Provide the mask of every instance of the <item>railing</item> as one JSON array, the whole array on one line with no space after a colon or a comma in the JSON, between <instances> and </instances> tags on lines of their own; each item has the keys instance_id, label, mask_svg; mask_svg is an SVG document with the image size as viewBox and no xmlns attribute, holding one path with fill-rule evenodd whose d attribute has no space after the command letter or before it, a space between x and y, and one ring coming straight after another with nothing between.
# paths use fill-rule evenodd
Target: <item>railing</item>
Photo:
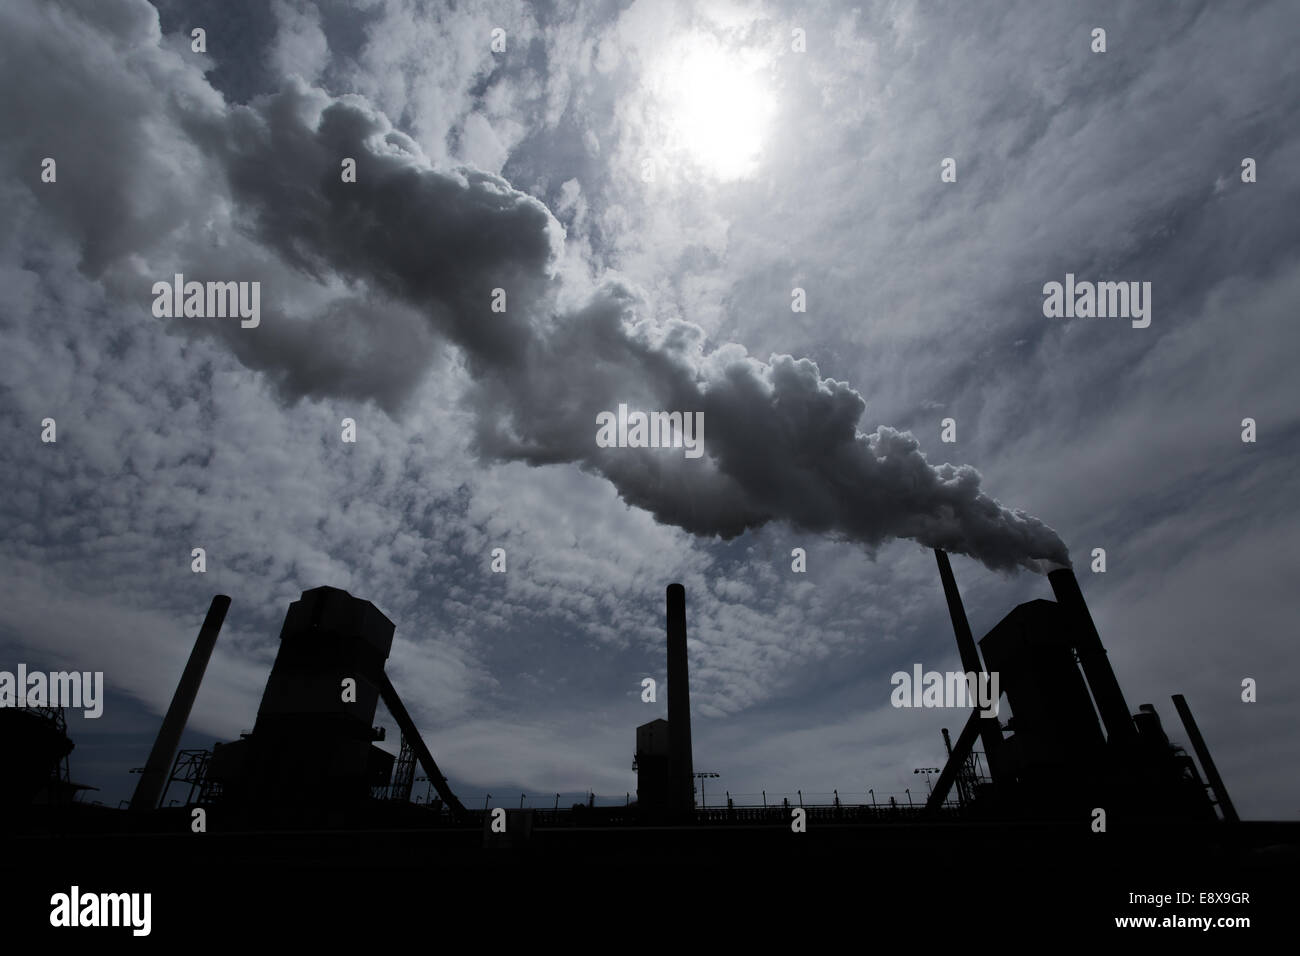
<instances>
[{"instance_id":1,"label":"railing","mask_svg":"<svg viewBox=\"0 0 1300 956\"><path fill-rule=\"evenodd\" d=\"M791 795L766 793L767 805L747 803L738 804L736 799L756 796L748 794L721 795L717 806L696 807L690 819L677 824L728 825L788 825L792 818L791 811L800 808L800 799L807 820L856 824L912 821L924 814L925 798L906 793L822 794L796 792ZM429 825L484 826L494 809L502 808L511 814L524 810L531 812L533 828L613 827L642 825L648 822L638 804L590 805L582 801L569 801L569 806L557 806L553 794L547 806L539 806L526 794L512 800L499 800L489 794L465 799L467 811L458 822L446 808L428 808ZM944 817L960 816L960 809L955 800L948 800L942 808ZM848 802L845 797L868 797L868 802ZM819 802L829 795L833 802Z\"/></svg>"},{"instance_id":2,"label":"railing","mask_svg":"<svg viewBox=\"0 0 1300 956\"><path fill-rule=\"evenodd\" d=\"M796 790L787 792L771 791L746 792L712 791L705 794L702 802L697 802L696 810L725 810L729 805L736 809L784 809L788 807L867 807L884 811L918 809L924 807L929 794L923 791L913 794L908 791L839 791L817 792ZM553 794L521 794L505 795L480 793L461 796L467 809L480 810L500 807L509 810L532 809L538 812L570 811L576 806L586 809L604 811L627 807L635 809L638 802L627 793L622 801L615 797L593 796L589 793ZM955 793L943 803L945 807L957 808L959 804ZM426 795L417 793L411 802L422 805Z\"/></svg>"}]
</instances>

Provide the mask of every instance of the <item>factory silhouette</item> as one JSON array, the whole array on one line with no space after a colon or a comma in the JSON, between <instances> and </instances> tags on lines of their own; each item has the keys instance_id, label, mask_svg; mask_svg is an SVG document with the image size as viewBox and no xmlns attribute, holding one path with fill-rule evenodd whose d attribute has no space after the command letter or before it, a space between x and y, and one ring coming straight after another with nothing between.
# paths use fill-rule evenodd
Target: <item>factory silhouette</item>
<instances>
[{"instance_id":1,"label":"factory silhouette","mask_svg":"<svg viewBox=\"0 0 1300 956\"><path fill-rule=\"evenodd\" d=\"M1012 714L1004 723L974 707L954 738L944 729L945 763L925 804L841 802L824 805L697 805L692 746L685 589L678 583L666 588L667 716L635 727L636 799L621 806L519 807L466 807L452 789L384 670L396 626L371 603L329 586L307 590L289 608L252 732L207 751L177 748L231 599L215 596L127 808L109 808L78 800L67 767L71 747L58 709L0 710L5 769L1 829L10 852L47 859L49 846L79 847L141 880L172 863L216 877L236 866L243 880L264 880L283 895L285 874L419 873L430 859L493 879L505 872L652 872L675 881L683 866L725 860L739 867L826 868L869 859L885 860L899 874L939 854L986 874L1020 874L1024 899L1035 899L1032 875L1053 861L1072 870L1073 884L1133 872L1155 861L1172 874L1264 872L1277 861L1265 851L1298 844L1293 824L1240 821L1191 712L1181 695L1172 700L1192 754L1172 742L1152 704L1128 705L1071 568L1061 566L1046 576L1056 600L1032 600L1013 609L976 644L945 551L934 552L964 671L997 673ZM402 733L397 757L376 745L383 735L373 724L381 699ZM417 766L437 798L412 803ZM51 880L65 879L55 862L41 871Z\"/></svg>"}]
</instances>

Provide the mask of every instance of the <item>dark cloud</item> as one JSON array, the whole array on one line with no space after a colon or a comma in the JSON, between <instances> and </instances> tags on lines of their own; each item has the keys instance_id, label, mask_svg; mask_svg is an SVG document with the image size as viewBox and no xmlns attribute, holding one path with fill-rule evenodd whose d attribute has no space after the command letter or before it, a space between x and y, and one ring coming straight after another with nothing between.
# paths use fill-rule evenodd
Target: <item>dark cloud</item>
<instances>
[{"instance_id":1,"label":"dark cloud","mask_svg":"<svg viewBox=\"0 0 1300 956\"><path fill-rule=\"evenodd\" d=\"M193 28L203 28L207 35L207 55L211 68L208 81L231 102L245 102L255 94L277 87L279 80L267 67L269 49L276 35L276 21L271 2L228 3L221 0L155 0L162 32L183 36L187 45Z\"/></svg>"},{"instance_id":2,"label":"dark cloud","mask_svg":"<svg viewBox=\"0 0 1300 956\"><path fill-rule=\"evenodd\" d=\"M545 287L562 239L562 229L541 203L518 191L497 176L472 169L436 171L423 162L418 146L357 97L334 98L293 80L278 95L257 101L253 108L236 108L218 124L201 118L193 129L222 163L240 214L246 216L260 239L289 262L320 279L338 274L419 305L443 333L465 350L472 364L498 368L519 364L533 334L519 299L534 300ZM492 313L490 305L494 288L506 289L508 312ZM357 182L344 183L341 164L346 157L358 161Z\"/></svg>"},{"instance_id":3,"label":"dark cloud","mask_svg":"<svg viewBox=\"0 0 1300 956\"><path fill-rule=\"evenodd\" d=\"M223 328L220 334L233 353L248 367L263 372L283 395L317 399L329 396L373 401L385 408L397 409L428 372L439 351L439 341L423 316L404 304L360 295L334 298L303 320L283 315L257 329L255 335L234 325Z\"/></svg>"}]
</instances>

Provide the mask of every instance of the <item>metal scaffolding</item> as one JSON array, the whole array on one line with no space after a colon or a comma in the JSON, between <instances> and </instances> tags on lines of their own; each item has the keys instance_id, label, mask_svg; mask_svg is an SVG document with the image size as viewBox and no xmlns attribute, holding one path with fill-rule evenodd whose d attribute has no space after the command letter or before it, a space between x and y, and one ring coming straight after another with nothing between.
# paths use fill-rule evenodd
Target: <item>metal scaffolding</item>
<instances>
[{"instance_id":1,"label":"metal scaffolding","mask_svg":"<svg viewBox=\"0 0 1300 956\"><path fill-rule=\"evenodd\" d=\"M211 751L200 749L196 750L181 750L177 752L170 775L163 790L160 805L167 806L167 795L173 782L188 784L190 788L184 803L188 805L196 803L210 803L216 798L215 785L209 785L206 779L208 764L212 756Z\"/></svg>"},{"instance_id":2,"label":"metal scaffolding","mask_svg":"<svg viewBox=\"0 0 1300 956\"><path fill-rule=\"evenodd\" d=\"M416 753L404 733L401 738L399 756L395 767L388 799L404 803L410 801L415 776L416 762Z\"/></svg>"}]
</instances>

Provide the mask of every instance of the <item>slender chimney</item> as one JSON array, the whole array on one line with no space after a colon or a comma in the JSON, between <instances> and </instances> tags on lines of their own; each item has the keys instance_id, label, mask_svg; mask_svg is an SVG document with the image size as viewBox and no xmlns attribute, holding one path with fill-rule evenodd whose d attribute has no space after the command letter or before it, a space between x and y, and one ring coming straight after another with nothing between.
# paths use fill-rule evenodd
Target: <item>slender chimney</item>
<instances>
[{"instance_id":1,"label":"slender chimney","mask_svg":"<svg viewBox=\"0 0 1300 956\"><path fill-rule=\"evenodd\" d=\"M963 670L978 676L983 670L980 657L968 622L947 554L944 550L934 548L944 591L953 626ZM979 732L984 748L990 776L995 782L999 779L1000 762L1001 729L996 718L981 717L979 719Z\"/></svg>"},{"instance_id":2,"label":"slender chimney","mask_svg":"<svg viewBox=\"0 0 1300 956\"><path fill-rule=\"evenodd\" d=\"M947 552L935 548L935 553L943 587L954 630L963 669L977 674L982 671L982 665L955 581Z\"/></svg>"},{"instance_id":3,"label":"slender chimney","mask_svg":"<svg viewBox=\"0 0 1300 956\"><path fill-rule=\"evenodd\" d=\"M667 649L668 715L670 748L669 759L669 805L671 810L688 815L694 808L693 764L690 719L689 680L686 633L685 594L683 584L673 583L667 586Z\"/></svg>"},{"instance_id":4,"label":"slender chimney","mask_svg":"<svg viewBox=\"0 0 1300 956\"><path fill-rule=\"evenodd\" d=\"M170 768L211 654L231 602L230 597L218 594L213 599L162 724L130 804L132 810L154 810L163 791Z\"/></svg>"},{"instance_id":5,"label":"slender chimney","mask_svg":"<svg viewBox=\"0 0 1300 956\"><path fill-rule=\"evenodd\" d=\"M1137 739L1133 720L1072 569L1067 566L1048 572L1048 578L1059 605L1069 623L1070 635L1099 712L1105 725L1109 743L1129 746Z\"/></svg>"}]
</instances>

